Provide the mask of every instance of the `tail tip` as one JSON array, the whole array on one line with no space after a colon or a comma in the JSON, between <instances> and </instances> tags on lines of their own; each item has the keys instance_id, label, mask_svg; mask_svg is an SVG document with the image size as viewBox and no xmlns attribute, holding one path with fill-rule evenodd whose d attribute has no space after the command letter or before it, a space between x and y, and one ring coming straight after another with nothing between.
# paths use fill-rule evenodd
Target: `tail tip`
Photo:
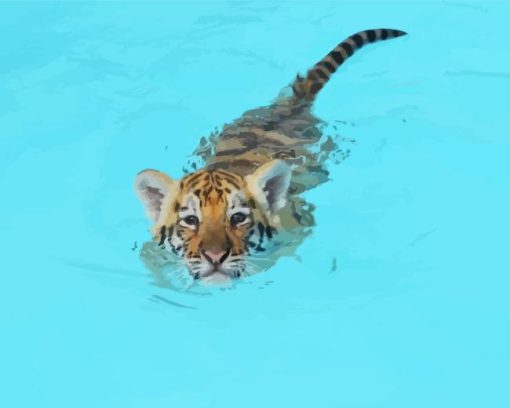
<instances>
[{"instance_id":1,"label":"tail tip","mask_svg":"<svg viewBox=\"0 0 510 408\"><path fill-rule=\"evenodd\" d=\"M399 37L407 35L408 33L404 31L395 29L391 29L393 30L388 30L392 33L393 37Z\"/></svg>"}]
</instances>

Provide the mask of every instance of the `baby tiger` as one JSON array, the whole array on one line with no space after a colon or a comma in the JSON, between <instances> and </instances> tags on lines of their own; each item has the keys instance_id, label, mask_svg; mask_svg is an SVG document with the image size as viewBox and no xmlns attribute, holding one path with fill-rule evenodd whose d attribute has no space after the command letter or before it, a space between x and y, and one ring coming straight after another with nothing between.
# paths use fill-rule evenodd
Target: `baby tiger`
<instances>
[{"instance_id":1,"label":"baby tiger","mask_svg":"<svg viewBox=\"0 0 510 408\"><path fill-rule=\"evenodd\" d=\"M291 248L301 242L313 224L312 207L298 195L328 180L328 173L318 152L312 148L321 138L320 122L311 112L313 101L335 71L357 50L369 43L404 36L406 32L390 29L373 29L356 33L344 40L309 70L304 77L298 75L292 84L288 95L281 96L270 106L246 112L241 118L224 127L207 148L199 148L196 152L204 160L204 167L178 181L157 170L145 170L136 175L135 191L145 207L148 217L154 222L152 233L155 242L183 262L194 280L214 282L230 280L247 275L257 259L266 267L275 262L277 256L269 257L268 253L282 255L291 253Z\"/></svg>"}]
</instances>

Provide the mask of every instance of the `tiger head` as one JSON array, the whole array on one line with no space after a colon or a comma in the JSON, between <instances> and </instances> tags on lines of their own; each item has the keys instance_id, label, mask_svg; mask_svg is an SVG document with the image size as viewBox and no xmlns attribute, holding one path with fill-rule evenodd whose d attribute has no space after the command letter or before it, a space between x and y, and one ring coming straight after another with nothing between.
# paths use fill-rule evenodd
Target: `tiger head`
<instances>
[{"instance_id":1,"label":"tiger head","mask_svg":"<svg viewBox=\"0 0 510 408\"><path fill-rule=\"evenodd\" d=\"M180 181L174 180L162 172L151 170L146 170L139 173L135 181L135 191L145 207L147 215L154 223L152 230L154 240L160 245L183 261L193 278L214 281L229 280L243 276L249 263L248 259L252 254L266 250L265 246L270 242L279 225L278 212L285 206L291 175L290 166L281 160L274 160L260 167L250 175L244 177L224 170L201 170L186 176Z\"/></svg>"}]
</instances>

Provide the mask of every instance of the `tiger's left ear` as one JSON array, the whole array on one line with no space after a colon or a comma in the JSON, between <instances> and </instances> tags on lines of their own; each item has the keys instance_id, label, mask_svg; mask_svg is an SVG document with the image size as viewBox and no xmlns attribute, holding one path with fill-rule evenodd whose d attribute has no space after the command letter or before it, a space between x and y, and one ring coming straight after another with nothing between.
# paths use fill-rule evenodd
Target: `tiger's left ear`
<instances>
[{"instance_id":1,"label":"tiger's left ear","mask_svg":"<svg viewBox=\"0 0 510 408\"><path fill-rule=\"evenodd\" d=\"M287 193L290 183L291 175L292 171L290 166L282 160L274 160L265 164L256 170L253 174L246 176L246 181L248 189L263 209L268 211L273 215L280 209L284 207L286 203Z\"/></svg>"}]
</instances>

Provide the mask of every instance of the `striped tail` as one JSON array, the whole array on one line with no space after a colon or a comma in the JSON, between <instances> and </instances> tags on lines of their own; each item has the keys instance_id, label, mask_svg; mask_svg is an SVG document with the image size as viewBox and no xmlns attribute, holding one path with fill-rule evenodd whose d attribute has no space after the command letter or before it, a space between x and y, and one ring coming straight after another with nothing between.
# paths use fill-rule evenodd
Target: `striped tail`
<instances>
[{"instance_id":1,"label":"striped tail","mask_svg":"<svg viewBox=\"0 0 510 408\"><path fill-rule=\"evenodd\" d=\"M294 96L299 100L305 100L312 101L318 93L328 81L334 72L351 56L358 50L367 44L382 40L390 39L406 35L406 32L392 29L372 29L359 32L349 37L343 41L309 70L305 78L298 75L292 86Z\"/></svg>"}]
</instances>

